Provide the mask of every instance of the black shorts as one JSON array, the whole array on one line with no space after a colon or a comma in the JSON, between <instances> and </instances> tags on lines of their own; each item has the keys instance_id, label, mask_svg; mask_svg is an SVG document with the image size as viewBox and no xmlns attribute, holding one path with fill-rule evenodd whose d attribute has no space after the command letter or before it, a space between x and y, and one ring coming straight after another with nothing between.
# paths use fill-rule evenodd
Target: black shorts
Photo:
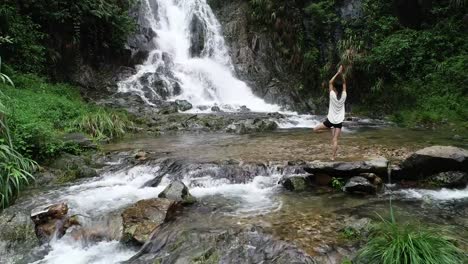
<instances>
[{"instance_id":1,"label":"black shorts","mask_svg":"<svg viewBox=\"0 0 468 264\"><path fill-rule=\"evenodd\" d=\"M342 128L342 124L344 123L335 124L331 123L328 119L328 118L323 122L324 126L326 126L328 128L337 128L341 129Z\"/></svg>"}]
</instances>

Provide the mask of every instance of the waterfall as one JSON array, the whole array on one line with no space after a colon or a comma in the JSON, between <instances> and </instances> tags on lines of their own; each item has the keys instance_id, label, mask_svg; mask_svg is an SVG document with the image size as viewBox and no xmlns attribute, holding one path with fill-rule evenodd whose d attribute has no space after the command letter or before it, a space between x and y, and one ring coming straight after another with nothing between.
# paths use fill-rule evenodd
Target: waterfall
<instances>
[{"instance_id":1,"label":"waterfall","mask_svg":"<svg viewBox=\"0 0 468 264\"><path fill-rule=\"evenodd\" d=\"M195 106L210 106L217 105L225 111L234 111L244 105L256 112L275 112L280 110L280 106L269 104L255 96L249 86L244 82L236 78L234 68L222 33L221 26L210 7L205 0L142 0L140 4L139 17L139 25L145 24L151 33L150 50L148 57L142 65L138 65L136 74L119 83L119 92L136 92L147 104L154 105L162 101L180 99L188 100Z\"/></svg>"}]
</instances>

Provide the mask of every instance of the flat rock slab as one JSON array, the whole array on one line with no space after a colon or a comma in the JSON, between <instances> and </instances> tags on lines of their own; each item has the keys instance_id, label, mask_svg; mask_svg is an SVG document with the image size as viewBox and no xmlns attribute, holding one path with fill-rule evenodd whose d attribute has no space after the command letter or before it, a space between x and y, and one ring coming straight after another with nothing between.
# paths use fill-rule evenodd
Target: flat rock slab
<instances>
[{"instance_id":1,"label":"flat rock slab","mask_svg":"<svg viewBox=\"0 0 468 264\"><path fill-rule=\"evenodd\" d=\"M451 146L432 146L417 151L401 163L401 170L391 176L397 180L404 179L408 179L415 180L422 179L440 172L455 171L468 172L468 150Z\"/></svg>"},{"instance_id":2,"label":"flat rock slab","mask_svg":"<svg viewBox=\"0 0 468 264\"><path fill-rule=\"evenodd\" d=\"M388 173L388 160L384 158L375 159L366 161L344 162L333 162L315 161L308 163L304 166L304 170L308 173L314 174L318 173L322 173L327 174L331 176L350 177L358 175L362 173L374 173L382 177L386 177Z\"/></svg>"}]
</instances>

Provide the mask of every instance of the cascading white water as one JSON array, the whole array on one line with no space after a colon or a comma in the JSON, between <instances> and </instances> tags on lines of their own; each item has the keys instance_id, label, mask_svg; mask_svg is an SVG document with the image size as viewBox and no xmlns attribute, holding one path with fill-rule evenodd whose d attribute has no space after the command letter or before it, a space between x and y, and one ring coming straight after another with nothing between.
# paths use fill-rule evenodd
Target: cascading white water
<instances>
[{"instance_id":1,"label":"cascading white water","mask_svg":"<svg viewBox=\"0 0 468 264\"><path fill-rule=\"evenodd\" d=\"M231 111L244 105L256 112L276 112L280 110L279 106L265 103L262 99L256 97L245 83L234 76L234 69L223 37L221 33L221 27L206 0L142 0L140 10L140 23L150 26L155 34L152 40L154 47L144 64L137 66L137 73L119 84L119 92L134 92L140 95L148 104L153 104L153 99L184 99L196 106L208 106L217 105L224 110ZM194 37L197 44L194 51Z\"/></svg>"}]
</instances>

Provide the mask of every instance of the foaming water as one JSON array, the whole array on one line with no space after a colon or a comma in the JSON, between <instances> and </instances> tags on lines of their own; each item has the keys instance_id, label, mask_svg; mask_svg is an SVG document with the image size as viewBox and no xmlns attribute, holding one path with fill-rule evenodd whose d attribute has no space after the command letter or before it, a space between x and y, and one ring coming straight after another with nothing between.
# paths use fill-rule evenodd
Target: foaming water
<instances>
[{"instance_id":1,"label":"foaming water","mask_svg":"<svg viewBox=\"0 0 468 264\"><path fill-rule=\"evenodd\" d=\"M201 198L208 196L215 196L219 195L236 202L232 211L228 212L228 214L247 217L249 216L263 214L277 210L281 205L278 199L275 198L274 194L278 187L277 183L281 175L273 175L271 176L255 176L251 182L234 184L229 182L227 179L214 179L208 176L194 179L186 177L183 181L190 186L195 186L190 188L190 192L196 197Z\"/></svg>"},{"instance_id":2,"label":"foaming water","mask_svg":"<svg viewBox=\"0 0 468 264\"><path fill-rule=\"evenodd\" d=\"M32 263L37 264L65 264L63 263L72 264L101 264L118 263L126 260L133 256L136 252L123 246L117 241L105 241L97 243L91 246L85 246L69 237L67 236L59 240L51 243L51 251L41 260Z\"/></svg>"},{"instance_id":3,"label":"foaming water","mask_svg":"<svg viewBox=\"0 0 468 264\"><path fill-rule=\"evenodd\" d=\"M134 203L139 200L157 197L164 187L144 187L145 183L154 178L155 174L159 169L159 167L142 166L137 166L130 169L126 169L115 172L107 172L98 178L65 189L51 192L42 196L48 197L49 201L64 201L68 203L70 210L70 214L77 214L86 217L86 225L93 226L93 221L99 221L100 217ZM106 241L90 244L86 244L73 238L70 234L66 234L62 239L55 239L50 242L50 250L44 258L35 262L37 264L60 264L64 263L71 264L83 264L94 263L92 264L116 263L123 261L131 257L136 252L123 246L117 241ZM55 197L58 191L62 194L58 197Z\"/></svg>"},{"instance_id":4,"label":"foaming water","mask_svg":"<svg viewBox=\"0 0 468 264\"><path fill-rule=\"evenodd\" d=\"M397 194L400 194L408 198L420 199L439 200L450 200L463 199L468 198L468 186L464 189L449 189L443 188L439 190L412 189L408 189L396 191Z\"/></svg>"},{"instance_id":5,"label":"foaming water","mask_svg":"<svg viewBox=\"0 0 468 264\"><path fill-rule=\"evenodd\" d=\"M117 172L108 172L101 176L99 180L87 182L82 184L70 187L65 193L62 199L68 203L72 213L78 213L90 216L100 215L111 212L142 199L146 199L155 197L161 192L163 187L141 187L148 181L154 178L154 174L160 169L158 167L138 166L130 169Z\"/></svg>"},{"instance_id":6,"label":"foaming water","mask_svg":"<svg viewBox=\"0 0 468 264\"><path fill-rule=\"evenodd\" d=\"M190 101L194 106L219 105L223 111L232 111L244 105L256 112L276 112L280 110L279 106L265 103L262 99L255 96L247 85L234 76L234 69L221 31L221 27L206 0L141 0L139 23L148 26L155 33L152 42L154 49L142 66L137 66L137 73L119 84L119 92L135 92L149 104L153 104L157 100L167 100L184 99ZM195 55L193 51L194 45L203 47ZM159 85L159 90L153 87ZM192 43L195 37L196 44Z\"/></svg>"}]
</instances>

